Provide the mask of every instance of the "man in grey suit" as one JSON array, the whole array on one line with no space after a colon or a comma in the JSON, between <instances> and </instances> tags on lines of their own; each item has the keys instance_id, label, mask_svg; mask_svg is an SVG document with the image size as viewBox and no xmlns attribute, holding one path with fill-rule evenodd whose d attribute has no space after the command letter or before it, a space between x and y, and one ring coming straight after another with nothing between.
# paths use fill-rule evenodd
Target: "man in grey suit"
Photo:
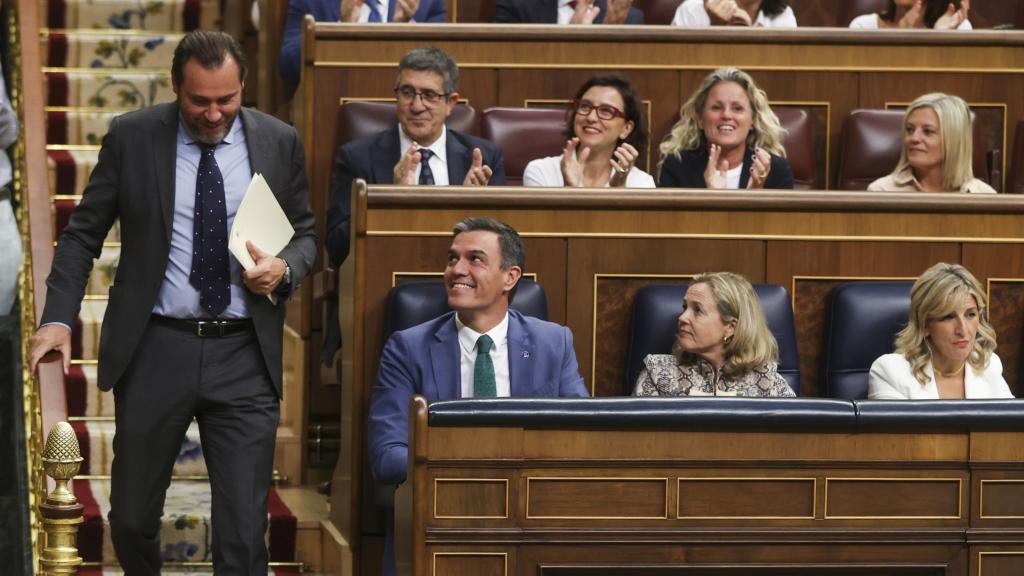
<instances>
[{"instance_id":1,"label":"man in grey suit","mask_svg":"<svg viewBox=\"0 0 1024 576\"><path fill-rule=\"evenodd\" d=\"M158 575L161 567L159 528L165 493L184 434L193 418L197 419L213 490L213 563L217 574L266 574L268 557L264 540L282 377L282 332L286 300L311 267L317 251L302 145L294 129L265 114L240 107L247 65L239 44L223 32L194 31L184 37L173 55L172 82L178 101L126 114L113 121L82 199L61 236L53 260L42 324L30 342L31 369L53 349L63 355L65 373L69 364L71 327L80 307L89 271L115 218L121 221L121 256L100 335L99 388L114 392L116 429L109 518L115 551L127 575ZM247 243L256 266L244 271L227 249L228 231L253 173L262 173L296 232L281 253L269 254Z\"/></svg>"}]
</instances>

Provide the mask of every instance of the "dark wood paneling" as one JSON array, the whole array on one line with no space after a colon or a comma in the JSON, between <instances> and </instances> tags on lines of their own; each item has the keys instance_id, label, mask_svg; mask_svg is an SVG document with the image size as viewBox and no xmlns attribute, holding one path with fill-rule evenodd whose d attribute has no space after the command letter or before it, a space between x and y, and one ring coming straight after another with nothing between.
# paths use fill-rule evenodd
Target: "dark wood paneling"
<instances>
[{"instance_id":1,"label":"dark wood paneling","mask_svg":"<svg viewBox=\"0 0 1024 576\"><path fill-rule=\"evenodd\" d=\"M546 518L571 520L616 518L631 519L667 518L668 480L663 478L608 478L593 477L589 478L528 478L526 519Z\"/></svg>"},{"instance_id":2,"label":"dark wood paneling","mask_svg":"<svg viewBox=\"0 0 1024 576\"><path fill-rule=\"evenodd\" d=\"M495 553L451 552L453 553L437 552L434 556L434 570L429 573L435 576L507 576L507 555Z\"/></svg>"},{"instance_id":3,"label":"dark wood paneling","mask_svg":"<svg viewBox=\"0 0 1024 576\"><path fill-rule=\"evenodd\" d=\"M679 478L678 515L680 519L693 517L722 519L727 518L815 518L815 490L816 486L814 478L800 479L772 479L766 478L728 479Z\"/></svg>"},{"instance_id":4,"label":"dark wood paneling","mask_svg":"<svg viewBox=\"0 0 1024 576\"><path fill-rule=\"evenodd\" d=\"M508 516L508 481L501 479L439 478L435 480L435 495L434 518L450 517L469 518L503 518Z\"/></svg>"},{"instance_id":5,"label":"dark wood paneling","mask_svg":"<svg viewBox=\"0 0 1024 576\"><path fill-rule=\"evenodd\" d=\"M891 519L957 519L963 516L961 508L961 482L955 479L944 480L930 479L913 480L904 478L898 479L830 479L826 480L826 518L866 519L880 521Z\"/></svg>"},{"instance_id":6,"label":"dark wood paneling","mask_svg":"<svg viewBox=\"0 0 1024 576\"><path fill-rule=\"evenodd\" d=\"M824 314L828 293L837 281L867 279L916 278L920 273L936 262L958 262L960 258L960 246L950 243L827 242L804 242L770 241L767 248L767 282L792 287L794 298L794 311L801 364L801 396L821 396L825 392L820 377L820 369L824 324Z\"/></svg>"}]
</instances>

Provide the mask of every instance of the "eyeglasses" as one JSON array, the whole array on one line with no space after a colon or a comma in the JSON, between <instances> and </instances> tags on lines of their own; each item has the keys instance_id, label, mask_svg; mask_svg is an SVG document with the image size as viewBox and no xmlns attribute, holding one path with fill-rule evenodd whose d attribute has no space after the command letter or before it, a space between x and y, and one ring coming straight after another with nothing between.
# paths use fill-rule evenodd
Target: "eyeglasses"
<instances>
[{"instance_id":1,"label":"eyeglasses","mask_svg":"<svg viewBox=\"0 0 1024 576\"><path fill-rule=\"evenodd\" d=\"M578 116L585 117L590 115L591 111L596 111L596 115L600 120L610 121L618 117L625 118L624 112L611 105L602 105L596 106L591 102L587 100L574 100L572 103Z\"/></svg>"},{"instance_id":2,"label":"eyeglasses","mask_svg":"<svg viewBox=\"0 0 1024 576\"><path fill-rule=\"evenodd\" d=\"M447 93L439 93L432 90L426 90L420 91L408 86L400 86L395 88L395 93L399 100L404 103L412 103L418 95L425 105L433 106L438 104L444 99L451 95Z\"/></svg>"}]
</instances>

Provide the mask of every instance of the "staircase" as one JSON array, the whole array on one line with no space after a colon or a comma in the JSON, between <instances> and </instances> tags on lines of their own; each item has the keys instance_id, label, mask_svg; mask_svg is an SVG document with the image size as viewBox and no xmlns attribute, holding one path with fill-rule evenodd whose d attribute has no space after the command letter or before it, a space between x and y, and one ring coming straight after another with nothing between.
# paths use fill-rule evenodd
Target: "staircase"
<instances>
[{"instance_id":1,"label":"staircase","mask_svg":"<svg viewBox=\"0 0 1024 576\"><path fill-rule=\"evenodd\" d=\"M197 27L216 28L220 0L39 0L42 28L40 38L44 62L47 151L55 234L59 236L76 206L97 158L102 139L112 119L121 113L174 99L169 74L174 47L186 32ZM90 576L120 574L107 523L114 423L114 396L95 387L100 326L118 262L120 247L119 225L114 224L93 269L82 308L74 326L72 371L65 379L68 418L75 430L85 459L73 490L86 511L79 537L80 553L85 562L79 574ZM183 441L166 501L161 536L166 574L212 574L210 492L197 426L194 422ZM270 527L267 538L271 562L270 574L297 575L305 568L303 550L297 550L297 540L313 541L319 537L300 537L300 523L276 488L270 494ZM276 462L296 461L283 453L301 450L283 409ZM290 469L278 478L280 484L300 481L301 470ZM305 523L305 529L319 531L318 519Z\"/></svg>"}]
</instances>

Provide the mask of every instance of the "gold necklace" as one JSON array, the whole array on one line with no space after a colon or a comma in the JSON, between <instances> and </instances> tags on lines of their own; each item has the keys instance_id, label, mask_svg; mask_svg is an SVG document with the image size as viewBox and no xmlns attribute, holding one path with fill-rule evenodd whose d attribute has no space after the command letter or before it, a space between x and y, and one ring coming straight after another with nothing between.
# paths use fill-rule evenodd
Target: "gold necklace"
<instances>
[{"instance_id":1,"label":"gold necklace","mask_svg":"<svg viewBox=\"0 0 1024 576\"><path fill-rule=\"evenodd\" d=\"M964 371L966 364L966 362L956 370L948 373L940 371L933 363L933 371L936 376L943 377L952 377L960 375Z\"/></svg>"}]
</instances>

